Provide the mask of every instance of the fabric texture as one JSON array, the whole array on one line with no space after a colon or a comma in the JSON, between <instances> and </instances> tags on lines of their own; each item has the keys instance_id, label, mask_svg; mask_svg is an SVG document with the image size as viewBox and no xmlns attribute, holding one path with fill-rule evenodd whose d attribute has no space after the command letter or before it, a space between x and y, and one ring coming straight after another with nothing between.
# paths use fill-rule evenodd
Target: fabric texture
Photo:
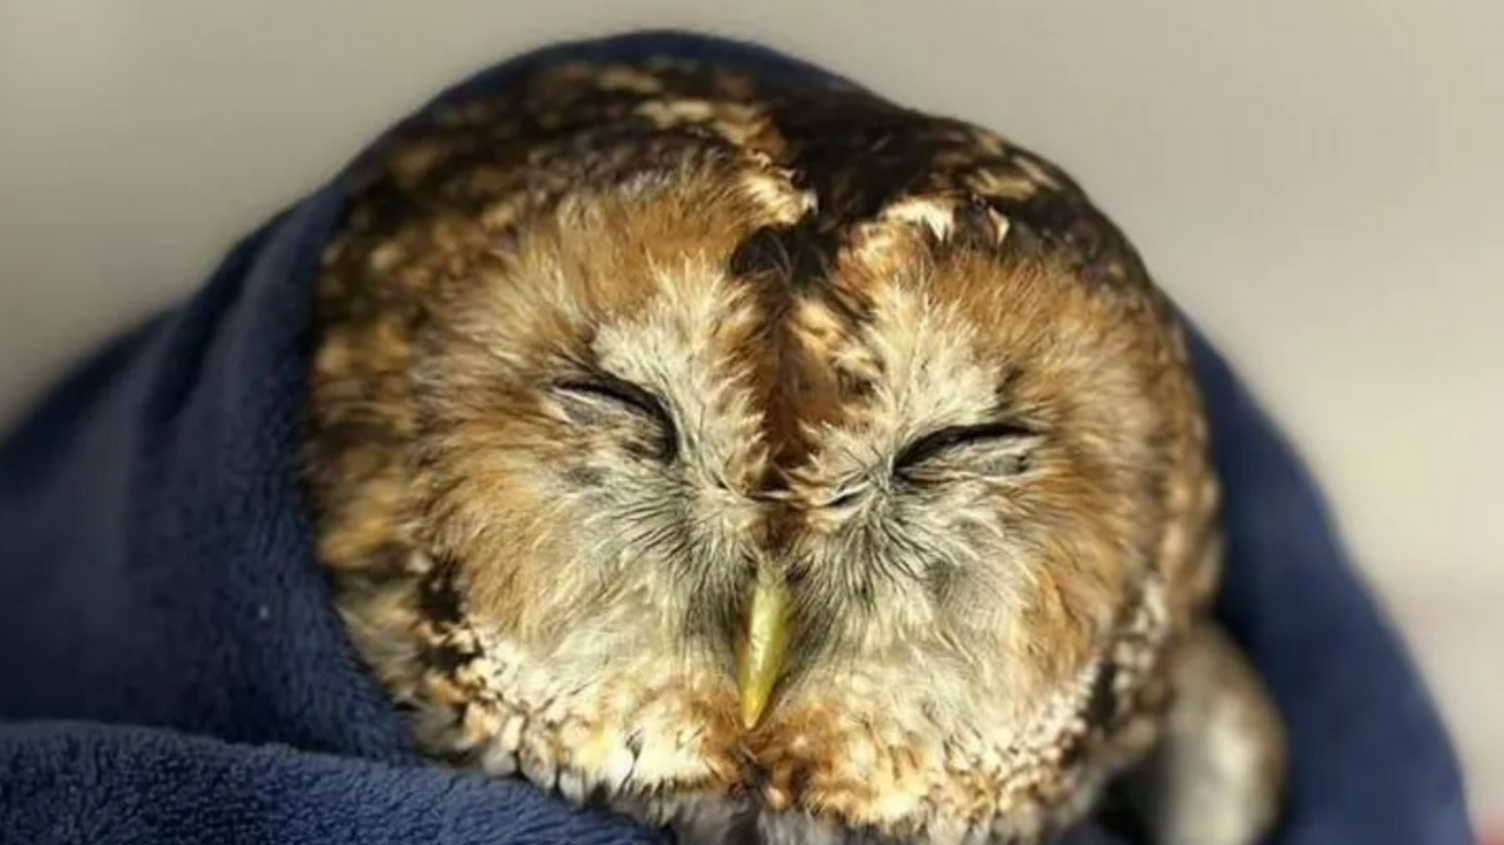
<instances>
[{"instance_id":1,"label":"fabric texture","mask_svg":"<svg viewBox=\"0 0 1504 845\"><path fill-rule=\"evenodd\" d=\"M398 718L362 672L338 625L310 548L295 473L296 421L305 392L304 332L315 261L340 212L347 170L245 239L189 299L111 344L70 374L0 446L0 843L442 843L648 843L658 835L605 813L576 811L523 785L423 766L405 741ZM1217 464L1225 477L1230 559L1220 612L1270 682L1292 731L1295 768L1290 812L1277 842L1287 845L1462 845L1473 841L1456 760L1428 692L1381 610L1351 569L1319 493L1297 457L1220 357L1197 335L1193 350L1212 416ZM546 52L712 54L770 74L816 74L823 70L759 47L690 33L649 32L548 48ZM435 103L462 99L513 72L535 52L484 72L437 97ZM1107 841L1088 829L1080 842Z\"/></svg>"}]
</instances>

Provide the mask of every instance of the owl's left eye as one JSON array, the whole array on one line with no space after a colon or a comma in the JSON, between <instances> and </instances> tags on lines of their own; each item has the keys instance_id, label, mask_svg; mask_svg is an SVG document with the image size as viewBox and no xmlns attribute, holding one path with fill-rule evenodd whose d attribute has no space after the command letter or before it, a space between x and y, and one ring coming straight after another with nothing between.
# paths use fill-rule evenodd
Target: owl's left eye
<instances>
[{"instance_id":1,"label":"owl's left eye","mask_svg":"<svg viewBox=\"0 0 1504 845\"><path fill-rule=\"evenodd\" d=\"M995 447L1007 451L1009 458L1000 465L1005 471L988 474L1013 474L1022 470L1026 465L1027 450L1037 441L1037 433L1019 424L1006 422L993 422L974 425L950 426L933 431L914 440L901 449L893 460L894 472L905 473L943 454L966 447Z\"/></svg>"},{"instance_id":2,"label":"owl's left eye","mask_svg":"<svg viewBox=\"0 0 1504 845\"><path fill-rule=\"evenodd\" d=\"M604 422L611 409L624 410L654 424L659 432L651 457L666 461L674 459L677 448L678 438L675 423L665 404L651 391L625 380L605 374L560 381L554 386L557 392L570 400L568 409L572 417L581 423L596 424Z\"/></svg>"}]
</instances>

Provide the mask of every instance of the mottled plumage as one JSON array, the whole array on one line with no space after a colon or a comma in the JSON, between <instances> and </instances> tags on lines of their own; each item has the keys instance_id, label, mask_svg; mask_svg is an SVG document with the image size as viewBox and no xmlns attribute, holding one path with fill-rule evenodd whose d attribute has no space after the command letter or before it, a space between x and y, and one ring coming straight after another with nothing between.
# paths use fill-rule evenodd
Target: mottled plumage
<instances>
[{"instance_id":1,"label":"mottled plumage","mask_svg":"<svg viewBox=\"0 0 1504 845\"><path fill-rule=\"evenodd\" d=\"M1095 807L1107 783L1164 845L1244 844L1270 821L1282 771L1281 731L1252 674L1206 618L1220 558L1207 434L1179 332L1134 249L1059 167L978 127L911 111L841 83L772 84L725 69L668 59L622 64L557 63L535 66L506 89L404 129L364 174L326 258L317 303L304 463L318 546L355 644L432 755L676 827L683 843L1036 843ZM788 640L765 666L743 654L749 616Z\"/></svg>"}]
</instances>

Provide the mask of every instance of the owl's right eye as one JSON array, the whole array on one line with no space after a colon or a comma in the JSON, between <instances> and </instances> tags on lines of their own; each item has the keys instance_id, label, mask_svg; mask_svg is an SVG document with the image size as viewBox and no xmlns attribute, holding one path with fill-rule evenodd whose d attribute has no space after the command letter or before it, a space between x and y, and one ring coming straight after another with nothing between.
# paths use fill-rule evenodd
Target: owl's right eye
<instances>
[{"instance_id":1,"label":"owl's right eye","mask_svg":"<svg viewBox=\"0 0 1504 845\"><path fill-rule=\"evenodd\" d=\"M555 385L555 391L566 400L566 411L575 421L588 425L599 425L607 423L615 413L624 411L655 425L659 436L655 437L648 456L663 461L671 461L676 457L678 436L674 421L665 404L652 392L640 386L608 374L596 374L589 376L561 381Z\"/></svg>"},{"instance_id":2,"label":"owl's right eye","mask_svg":"<svg viewBox=\"0 0 1504 845\"><path fill-rule=\"evenodd\" d=\"M907 470L953 449L979 443L1024 443L1034 436L1034 432L1018 424L1007 422L994 422L975 425L946 427L923 436L905 446L893 459L894 470Z\"/></svg>"}]
</instances>

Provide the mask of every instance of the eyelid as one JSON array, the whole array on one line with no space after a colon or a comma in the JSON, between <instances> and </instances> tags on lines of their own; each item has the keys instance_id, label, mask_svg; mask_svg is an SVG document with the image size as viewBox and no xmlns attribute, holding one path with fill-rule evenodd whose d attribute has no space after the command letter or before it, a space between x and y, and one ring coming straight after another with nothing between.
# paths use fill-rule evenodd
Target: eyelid
<instances>
[{"instance_id":1,"label":"eyelid","mask_svg":"<svg viewBox=\"0 0 1504 845\"><path fill-rule=\"evenodd\" d=\"M1018 423L1010 422L990 422L981 424L949 426L926 434L905 445L894 458L894 469L900 469L916 465L950 449L980 441L1014 439L1036 436L1037 432Z\"/></svg>"},{"instance_id":2,"label":"eyelid","mask_svg":"<svg viewBox=\"0 0 1504 845\"><path fill-rule=\"evenodd\" d=\"M600 398L617 404L641 416L647 417L661 428L661 443L653 452L652 457L667 462L673 461L677 456L679 437L676 425L664 402L647 389L609 374L597 373L578 378L568 379L555 383L555 390Z\"/></svg>"},{"instance_id":3,"label":"eyelid","mask_svg":"<svg viewBox=\"0 0 1504 845\"><path fill-rule=\"evenodd\" d=\"M672 426L673 421L662 401L651 392L630 382L605 374L597 374L558 382L555 386L558 390L601 397L630 407L657 420L667 426Z\"/></svg>"}]
</instances>

